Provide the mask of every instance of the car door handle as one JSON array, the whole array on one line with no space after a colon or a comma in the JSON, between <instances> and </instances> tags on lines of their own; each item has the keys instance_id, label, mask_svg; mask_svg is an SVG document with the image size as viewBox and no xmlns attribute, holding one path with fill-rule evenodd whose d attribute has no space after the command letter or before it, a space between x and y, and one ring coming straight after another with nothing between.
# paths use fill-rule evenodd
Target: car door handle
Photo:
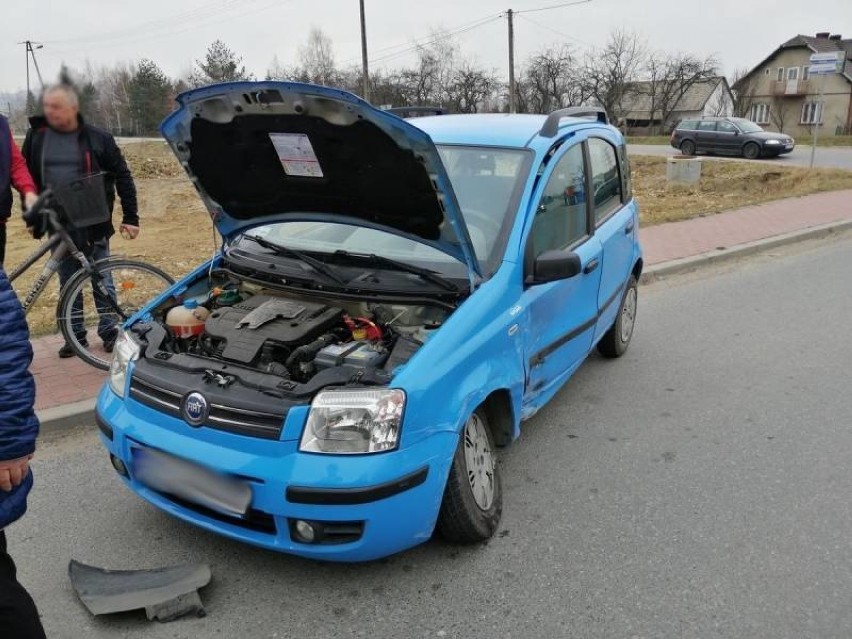
<instances>
[{"instance_id":1,"label":"car door handle","mask_svg":"<svg viewBox=\"0 0 852 639\"><path fill-rule=\"evenodd\" d=\"M635 227L634 221L630 221L625 227L624 232L627 236L628 235L632 233Z\"/></svg>"},{"instance_id":2,"label":"car door handle","mask_svg":"<svg viewBox=\"0 0 852 639\"><path fill-rule=\"evenodd\" d=\"M596 270L600 263L598 259L594 258L588 263L583 270L584 274L589 274Z\"/></svg>"}]
</instances>

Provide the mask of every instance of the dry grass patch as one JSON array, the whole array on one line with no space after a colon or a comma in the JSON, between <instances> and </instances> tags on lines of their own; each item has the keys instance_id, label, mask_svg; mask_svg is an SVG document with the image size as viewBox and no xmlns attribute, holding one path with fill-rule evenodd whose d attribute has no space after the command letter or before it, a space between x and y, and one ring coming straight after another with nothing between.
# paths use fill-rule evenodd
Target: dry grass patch
<instances>
[{"instance_id":1,"label":"dry grass patch","mask_svg":"<svg viewBox=\"0 0 852 639\"><path fill-rule=\"evenodd\" d=\"M789 197L795 197L819 192L852 188L852 171L836 169L811 169L780 166L771 163L755 162L737 162L706 160L702 162L702 178L695 186L669 186L666 181L666 158L635 156L631 159L634 190L639 203L642 223L650 225L708 215L727 210Z\"/></svg>"}]
</instances>

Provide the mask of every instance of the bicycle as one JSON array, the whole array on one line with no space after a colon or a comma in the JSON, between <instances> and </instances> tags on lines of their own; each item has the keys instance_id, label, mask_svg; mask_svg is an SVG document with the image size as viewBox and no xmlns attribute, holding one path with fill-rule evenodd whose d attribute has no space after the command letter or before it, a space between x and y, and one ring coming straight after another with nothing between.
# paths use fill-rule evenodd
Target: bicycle
<instances>
[{"instance_id":1,"label":"bicycle","mask_svg":"<svg viewBox=\"0 0 852 639\"><path fill-rule=\"evenodd\" d=\"M78 230L110 220L110 214L105 201L102 178L95 174L55 189L46 189L24 216L25 224L34 229L33 236L38 239L47 232L49 238L9 274L9 279L13 282L50 251L51 255L21 303L26 313L30 310L58 270L63 259L70 255L82 266L61 288L56 311L57 323L66 342L83 361L102 370L109 370L112 358L111 353L119 327L149 301L174 283L174 279L157 267L141 261L116 256L92 262L68 232ZM92 321L101 339L101 348L97 349L87 340ZM85 298L94 300L94 313L86 311Z\"/></svg>"}]
</instances>

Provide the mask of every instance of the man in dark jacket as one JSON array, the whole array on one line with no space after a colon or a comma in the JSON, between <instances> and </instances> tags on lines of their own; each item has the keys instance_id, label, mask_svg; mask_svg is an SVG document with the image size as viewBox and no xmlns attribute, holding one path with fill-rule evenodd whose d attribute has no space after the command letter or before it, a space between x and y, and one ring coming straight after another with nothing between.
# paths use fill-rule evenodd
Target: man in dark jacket
<instances>
[{"instance_id":1,"label":"man in dark jacket","mask_svg":"<svg viewBox=\"0 0 852 639\"><path fill-rule=\"evenodd\" d=\"M0 268L0 637L20 639L43 639L45 635L33 600L17 580L15 564L8 553L4 529L22 516L26 509L26 498L34 482L29 462L34 453L39 424L34 411L35 389L34 381L28 369L33 355L24 313L4 271Z\"/></svg>"},{"instance_id":2,"label":"man in dark jacket","mask_svg":"<svg viewBox=\"0 0 852 639\"><path fill-rule=\"evenodd\" d=\"M0 115L0 267L2 267L5 259L6 233L6 224L11 214L13 201L12 188L16 189L24 199L25 208L29 208L36 200L36 188L27 168L26 163L12 136L8 122L4 116Z\"/></svg>"},{"instance_id":3,"label":"man in dark jacket","mask_svg":"<svg viewBox=\"0 0 852 639\"><path fill-rule=\"evenodd\" d=\"M113 136L106 131L85 123L79 113L78 98L72 86L60 84L47 88L42 99L44 115L30 119L31 128L26 137L22 151L34 179L39 189L61 186L85 176L103 172L109 211L113 210L116 189L121 202L123 215L120 230L123 236L134 240L140 231L135 187L132 176ZM80 249L93 261L109 257L109 239L115 232L112 222L108 221L72 234ZM100 317L98 333L107 352L111 352L117 335L117 329L104 304L95 299ZM79 263L70 255L59 266L60 283L64 285L79 268ZM81 320L73 327L82 346L87 346L86 329ZM65 344L59 351L60 357L72 357L74 353L69 344ZM75 307L75 317L83 318L83 300L79 299ZM106 282L108 289L112 290L112 282Z\"/></svg>"}]
</instances>

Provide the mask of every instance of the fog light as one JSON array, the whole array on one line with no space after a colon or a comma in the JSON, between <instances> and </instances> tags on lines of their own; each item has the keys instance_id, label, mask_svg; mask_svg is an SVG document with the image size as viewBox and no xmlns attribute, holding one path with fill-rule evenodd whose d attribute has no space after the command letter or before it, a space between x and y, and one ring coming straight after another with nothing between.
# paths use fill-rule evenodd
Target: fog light
<instances>
[{"instance_id":1,"label":"fog light","mask_svg":"<svg viewBox=\"0 0 852 639\"><path fill-rule=\"evenodd\" d=\"M128 478L129 474L127 468L123 461L114 455L110 454L110 460L115 470L121 475Z\"/></svg>"},{"instance_id":2,"label":"fog light","mask_svg":"<svg viewBox=\"0 0 852 639\"><path fill-rule=\"evenodd\" d=\"M295 525L295 530L300 541L311 543L316 539L316 532L312 524L303 520L296 520Z\"/></svg>"}]
</instances>

